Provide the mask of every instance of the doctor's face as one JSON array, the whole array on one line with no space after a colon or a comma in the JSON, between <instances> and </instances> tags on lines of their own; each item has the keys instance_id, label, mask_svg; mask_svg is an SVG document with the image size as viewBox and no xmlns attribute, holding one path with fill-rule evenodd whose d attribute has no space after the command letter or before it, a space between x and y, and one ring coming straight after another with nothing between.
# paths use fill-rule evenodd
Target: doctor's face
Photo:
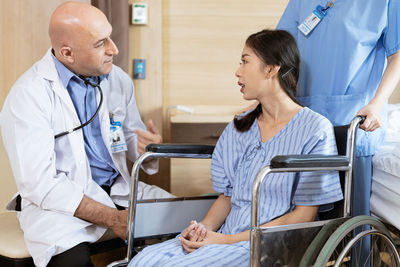
<instances>
[{"instance_id":1,"label":"doctor's face","mask_svg":"<svg viewBox=\"0 0 400 267\"><path fill-rule=\"evenodd\" d=\"M112 68L113 58L119 52L116 46L110 37L112 30L111 26L105 17L102 19L98 19L83 27L81 31L76 34L75 46L73 47L74 61L74 70L77 74L85 76L98 76L110 73Z\"/></svg>"},{"instance_id":2,"label":"doctor's face","mask_svg":"<svg viewBox=\"0 0 400 267\"><path fill-rule=\"evenodd\" d=\"M240 87L240 91L243 95L243 99L250 100L260 99L261 95L266 84L266 66L262 60L257 56L251 48L245 46L242 53L240 65L235 74L238 79L238 83Z\"/></svg>"}]
</instances>

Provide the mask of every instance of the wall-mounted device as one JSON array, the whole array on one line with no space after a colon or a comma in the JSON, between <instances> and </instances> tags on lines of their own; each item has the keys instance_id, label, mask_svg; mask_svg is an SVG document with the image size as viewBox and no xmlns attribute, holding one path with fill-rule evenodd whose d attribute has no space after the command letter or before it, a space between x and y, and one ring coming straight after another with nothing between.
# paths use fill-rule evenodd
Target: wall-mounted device
<instances>
[{"instance_id":1,"label":"wall-mounted device","mask_svg":"<svg viewBox=\"0 0 400 267\"><path fill-rule=\"evenodd\" d=\"M146 77L146 60L144 59L134 59L133 62L133 78L136 79L145 79Z\"/></svg>"},{"instance_id":2,"label":"wall-mounted device","mask_svg":"<svg viewBox=\"0 0 400 267\"><path fill-rule=\"evenodd\" d=\"M147 3L138 2L132 4L132 24L147 24L148 22L148 7Z\"/></svg>"}]
</instances>

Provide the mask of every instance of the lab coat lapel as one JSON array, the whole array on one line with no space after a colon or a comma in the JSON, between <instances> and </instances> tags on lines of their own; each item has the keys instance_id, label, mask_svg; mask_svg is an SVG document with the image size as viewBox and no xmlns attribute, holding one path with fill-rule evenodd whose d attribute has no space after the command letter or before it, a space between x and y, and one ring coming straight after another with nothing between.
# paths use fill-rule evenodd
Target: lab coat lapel
<instances>
[{"instance_id":1,"label":"lab coat lapel","mask_svg":"<svg viewBox=\"0 0 400 267\"><path fill-rule=\"evenodd\" d=\"M49 49L45 56L38 62L38 73L51 83L50 87L59 98L64 105L66 114L64 118L65 122L65 130L69 130L80 125L81 123L78 116L71 98L69 94L67 89L63 87L61 80L58 75L53 59L51 55L51 49ZM82 161L86 162L86 166L88 169L88 162L86 156L84 145L82 129L74 132L73 134L69 134L60 138L68 138L71 145L71 149L77 164ZM85 170L81 173L84 174Z\"/></svg>"},{"instance_id":2,"label":"lab coat lapel","mask_svg":"<svg viewBox=\"0 0 400 267\"><path fill-rule=\"evenodd\" d=\"M112 100L107 97L112 94L109 93L111 89L110 86L110 82L107 81L108 77L101 82L101 86L103 93L103 104L99 112L99 116L101 128L101 132L103 140L111 157L113 162L119 171L120 172L122 172L124 168L120 160L117 159L116 153L112 153L111 149L110 138L110 118L109 111L110 113L108 102ZM100 96L98 92L96 94L96 98L99 105Z\"/></svg>"},{"instance_id":3,"label":"lab coat lapel","mask_svg":"<svg viewBox=\"0 0 400 267\"><path fill-rule=\"evenodd\" d=\"M108 78L106 78L100 83L103 93L103 103L101 108L100 109L99 113L99 117L101 128L101 132L103 140L112 158L113 154L111 151L110 144L109 145L110 139L110 120L109 115L107 93L110 89L109 84L106 80ZM99 104L100 99L100 95L98 90L96 93L97 104ZM114 164L115 162L113 158Z\"/></svg>"},{"instance_id":4,"label":"lab coat lapel","mask_svg":"<svg viewBox=\"0 0 400 267\"><path fill-rule=\"evenodd\" d=\"M38 74L43 77L51 83L51 87L55 93L59 96L61 100L65 105L67 109L73 125L68 125L68 127L73 127L79 125L80 121L77 115L75 108L68 92L66 88L64 88L60 79L57 72L54 61L51 54L51 47L47 52L45 56L37 63Z\"/></svg>"}]
</instances>

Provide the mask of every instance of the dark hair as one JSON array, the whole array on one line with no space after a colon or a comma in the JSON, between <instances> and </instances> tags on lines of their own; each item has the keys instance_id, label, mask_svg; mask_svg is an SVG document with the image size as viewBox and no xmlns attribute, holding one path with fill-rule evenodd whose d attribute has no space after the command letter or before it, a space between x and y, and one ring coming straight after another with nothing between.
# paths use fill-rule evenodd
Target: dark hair
<instances>
[{"instance_id":1,"label":"dark hair","mask_svg":"<svg viewBox=\"0 0 400 267\"><path fill-rule=\"evenodd\" d=\"M279 83L286 93L295 103L299 104L296 98L297 86L299 75L300 56L296 41L291 34L283 30L268 30L266 29L250 35L246 41L246 46L252 49L255 54L267 65L273 65L280 66L279 73ZM261 104L257 104L259 105L252 111L241 118L234 118L234 124L236 129L241 132L248 131L256 118L257 118L262 114Z\"/></svg>"}]
</instances>

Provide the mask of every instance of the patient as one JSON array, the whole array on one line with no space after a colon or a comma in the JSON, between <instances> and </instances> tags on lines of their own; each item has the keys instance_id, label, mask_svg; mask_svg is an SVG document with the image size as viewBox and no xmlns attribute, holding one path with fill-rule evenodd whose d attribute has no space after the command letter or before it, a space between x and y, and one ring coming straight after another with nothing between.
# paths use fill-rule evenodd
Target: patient
<instances>
[{"instance_id":1,"label":"patient","mask_svg":"<svg viewBox=\"0 0 400 267\"><path fill-rule=\"evenodd\" d=\"M295 40L288 32L279 30L264 30L251 35L247 40L242 52L240 65L236 72L241 92L245 100L256 100L260 103L256 108L237 117L226 127L217 144L212 159L211 169L214 191L221 193L200 224L193 221L178 237L146 248L133 258L129 266L248 266L250 261L249 227L250 229L252 188L254 179L261 168L269 163L274 156L289 154L337 154L333 128L326 118L299 104L295 99L299 69L299 54ZM269 175L263 184L261 191L260 221L264 227L314 221L319 206L343 199L337 172L306 173L282 173Z\"/></svg>"}]
</instances>

